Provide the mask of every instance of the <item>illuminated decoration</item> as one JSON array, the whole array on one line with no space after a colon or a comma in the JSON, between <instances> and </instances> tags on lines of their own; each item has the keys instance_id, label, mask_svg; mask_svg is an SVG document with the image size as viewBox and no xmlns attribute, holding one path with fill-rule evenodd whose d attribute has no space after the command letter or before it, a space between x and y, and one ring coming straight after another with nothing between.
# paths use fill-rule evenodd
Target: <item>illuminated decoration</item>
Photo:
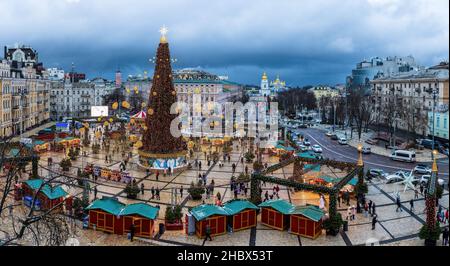
<instances>
[{"instance_id":1,"label":"illuminated decoration","mask_svg":"<svg viewBox=\"0 0 450 266\"><path fill-rule=\"evenodd\" d=\"M148 105L144 102L141 104L142 108L146 107Z\"/></svg>"},{"instance_id":2,"label":"illuminated decoration","mask_svg":"<svg viewBox=\"0 0 450 266\"><path fill-rule=\"evenodd\" d=\"M109 122L107 121L105 121L103 125L106 127L109 126Z\"/></svg>"},{"instance_id":3,"label":"illuminated decoration","mask_svg":"<svg viewBox=\"0 0 450 266\"><path fill-rule=\"evenodd\" d=\"M172 91L172 95L176 95L176 91Z\"/></svg>"},{"instance_id":4,"label":"illuminated decoration","mask_svg":"<svg viewBox=\"0 0 450 266\"><path fill-rule=\"evenodd\" d=\"M83 125L85 128L89 128L89 124L88 123L84 123Z\"/></svg>"},{"instance_id":5,"label":"illuminated decoration","mask_svg":"<svg viewBox=\"0 0 450 266\"><path fill-rule=\"evenodd\" d=\"M100 138L101 137L101 133L102 132L98 131L95 133L96 138Z\"/></svg>"},{"instance_id":6,"label":"illuminated decoration","mask_svg":"<svg viewBox=\"0 0 450 266\"><path fill-rule=\"evenodd\" d=\"M168 29L164 24L163 26L160 30L159 32L161 33L160 42L162 44L168 43L167 42L167 38L166 36L169 30ZM162 59L161 57L160 62Z\"/></svg>"},{"instance_id":7,"label":"illuminated decoration","mask_svg":"<svg viewBox=\"0 0 450 266\"><path fill-rule=\"evenodd\" d=\"M114 102L112 105L112 109L114 110L118 109L119 106L117 102Z\"/></svg>"},{"instance_id":8,"label":"illuminated decoration","mask_svg":"<svg viewBox=\"0 0 450 266\"><path fill-rule=\"evenodd\" d=\"M102 117L99 117L98 120L98 122L101 122L102 121Z\"/></svg>"},{"instance_id":9,"label":"illuminated decoration","mask_svg":"<svg viewBox=\"0 0 450 266\"><path fill-rule=\"evenodd\" d=\"M131 125L135 124L135 119L133 118L130 119L130 123Z\"/></svg>"},{"instance_id":10,"label":"illuminated decoration","mask_svg":"<svg viewBox=\"0 0 450 266\"><path fill-rule=\"evenodd\" d=\"M160 30L161 36L160 43L157 50L155 70L151 89L152 95L148 102L148 115L146 118L145 125L148 129L142 136L142 141L143 145L139 150L139 161L142 166L148 167L154 169L162 169L170 167L175 170L186 166L185 157L187 153L187 149L186 144L181 137L174 137L171 132L170 127L172 122L178 115L170 113L171 106L177 101L176 95L172 94L174 90L173 80L169 76L172 72L169 47L166 36L168 28L164 27Z\"/></svg>"},{"instance_id":11,"label":"illuminated decoration","mask_svg":"<svg viewBox=\"0 0 450 266\"><path fill-rule=\"evenodd\" d=\"M126 108L126 109L130 108L130 104L126 101L123 101L122 103L122 107Z\"/></svg>"},{"instance_id":12,"label":"illuminated decoration","mask_svg":"<svg viewBox=\"0 0 450 266\"><path fill-rule=\"evenodd\" d=\"M141 148L143 145L142 141L137 141L134 145L134 147L139 148Z\"/></svg>"},{"instance_id":13,"label":"illuminated decoration","mask_svg":"<svg viewBox=\"0 0 450 266\"><path fill-rule=\"evenodd\" d=\"M407 177L405 174L405 180L404 180L400 183L405 185L404 190L405 193L407 189L410 188L413 190L415 190L415 186L413 182L417 180L415 180L415 175L413 174L414 170L413 169Z\"/></svg>"},{"instance_id":14,"label":"illuminated decoration","mask_svg":"<svg viewBox=\"0 0 450 266\"><path fill-rule=\"evenodd\" d=\"M111 123L113 123L114 119L112 118L110 118L109 121Z\"/></svg>"},{"instance_id":15,"label":"illuminated decoration","mask_svg":"<svg viewBox=\"0 0 450 266\"><path fill-rule=\"evenodd\" d=\"M81 134L84 134L85 130L84 126L83 128L80 128L79 130Z\"/></svg>"},{"instance_id":16,"label":"illuminated decoration","mask_svg":"<svg viewBox=\"0 0 450 266\"><path fill-rule=\"evenodd\" d=\"M196 94L200 94L201 92L200 87L199 89L198 87L194 89L194 93Z\"/></svg>"}]
</instances>

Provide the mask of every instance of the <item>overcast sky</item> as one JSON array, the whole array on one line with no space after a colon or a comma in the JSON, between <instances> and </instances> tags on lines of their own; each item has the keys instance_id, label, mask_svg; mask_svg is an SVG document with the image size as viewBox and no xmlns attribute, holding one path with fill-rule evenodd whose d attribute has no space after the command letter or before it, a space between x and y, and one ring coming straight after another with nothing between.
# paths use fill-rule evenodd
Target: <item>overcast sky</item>
<instances>
[{"instance_id":1,"label":"overcast sky","mask_svg":"<svg viewBox=\"0 0 450 266\"><path fill-rule=\"evenodd\" d=\"M100 76L112 79L118 66L125 75L142 73L145 69L152 73L154 66L147 60L154 56L159 39L159 29L164 23L169 29L168 36L172 57L179 59L173 68L200 67L218 75L228 75L231 80L249 84L259 84L262 72L266 70L271 80L278 74L290 85L327 84L343 83L357 62L376 56L413 55L422 65L429 66L449 58L449 0L441 0L264 0L157 0L0 0L1 19L0 24L0 45L28 44L37 49L46 67L59 67L69 70L72 62L76 64L76 70L87 73L89 78Z\"/></svg>"}]
</instances>

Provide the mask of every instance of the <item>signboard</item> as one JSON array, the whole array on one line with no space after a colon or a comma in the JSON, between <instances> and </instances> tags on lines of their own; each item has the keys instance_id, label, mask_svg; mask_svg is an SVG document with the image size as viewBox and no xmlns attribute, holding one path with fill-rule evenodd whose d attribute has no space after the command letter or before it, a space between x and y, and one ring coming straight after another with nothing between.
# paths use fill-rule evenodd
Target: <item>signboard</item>
<instances>
[{"instance_id":1,"label":"signboard","mask_svg":"<svg viewBox=\"0 0 450 266\"><path fill-rule=\"evenodd\" d=\"M20 143L27 145L27 144L30 145L32 144L32 139L30 138L21 138Z\"/></svg>"},{"instance_id":2,"label":"signboard","mask_svg":"<svg viewBox=\"0 0 450 266\"><path fill-rule=\"evenodd\" d=\"M98 117L107 116L109 115L108 110L108 106L92 106L91 109L91 117Z\"/></svg>"},{"instance_id":3,"label":"signboard","mask_svg":"<svg viewBox=\"0 0 450 266\"><path fill-rule=\"evenodd\" d=\"M56 123L56 129L60 131L66 131L66 132L70 131L70 127L69 123L59 122L60 123Z\"/></svg>"}]
</instances>

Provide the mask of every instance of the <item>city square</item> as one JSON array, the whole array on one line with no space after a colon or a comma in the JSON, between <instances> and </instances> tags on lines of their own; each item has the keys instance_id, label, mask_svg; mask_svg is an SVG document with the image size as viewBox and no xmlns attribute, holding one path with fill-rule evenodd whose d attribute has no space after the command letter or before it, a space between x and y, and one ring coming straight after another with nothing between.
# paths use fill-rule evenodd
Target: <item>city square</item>
<instances>
[{"instance_id":1,"label":"city square","mask_svg":"<svg viewBox=\"0 0 450 266\"><path fill-rule=\"evenodd\" d=\"M412 56L376 57L356 64L345 84L294 86L268 71L258 72L257 85L246 85L200 68L179 68L171 50L177 43L176 30L161 25L158 32L145 33L158 36L155 42L145 44L145 51L139 51L154 71L126 77L119 67L113 71L114 81L99 76L89 79L71 63L69 72L56 68L44 68L36 50L26 45L4 46L4 57L0 62L1 113L0 176L0 246L235 246L240 247L297 246L448 246L449 173L448 168L448 58L422 67Z\"/></svg>"}]
</instances>

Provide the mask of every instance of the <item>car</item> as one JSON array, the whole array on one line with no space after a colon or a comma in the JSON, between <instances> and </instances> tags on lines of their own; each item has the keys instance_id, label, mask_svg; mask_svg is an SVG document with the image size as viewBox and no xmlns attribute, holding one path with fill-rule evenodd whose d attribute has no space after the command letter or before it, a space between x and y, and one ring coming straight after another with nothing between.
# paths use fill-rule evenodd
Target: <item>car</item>
<instances>
[{"instance_id":1,"label":"car","mask_svg":"<svg viewBox=\"0 0 450 266\"><path fill-rule=\"evenodd\" d=\"M317 153L322 153L322 148L318 145L317 144L312 146L312 150Z\"/></svg>"},{"instance_id":2,"label":"car","mask_svg":"<svg viewBox=\"0 0 450 266\"><path fill-rule=\"evenodd\" d=\"M311 144L309 140L307 139L305 139L303 143L305 146L310 146Z\"/></svg>"},{"instance_id":3,"label":"car","mask_svg":"<svg viewBox=\"0 0 450 266\"><path fill-rule=\"evenodd\" d=\"M342 145L347 145L348 143L346 138L345 137L341 137L338 139L338 143Z\"/></svg>"},{"instance_id":4,"label":"car","mask_svg":"<svg viewBox=\"0 0 450 266\"><path fill-rule=\"evenodd\" d=\"M328 137L331 137L333 134L333 132L329 131L324 134Z\"/></svg>"},{"instance_id":5,"label":"car","mask_svg":"<svg viewBox=\"0 0 450 266\"><path fill-rule=\"evenodd\" d=\"M310 149L306 146L304 145L300 145L298 146L301 151L304 152L309 150Z\"/></svg>"},{"instance_id":6,"label":"car","mask_svg":"<svg viewBox=\"0 0 450 266\"><path fill-rule=\"evenodd\" d=\"M404 180L405 180L405 176L404 175L394 174L390 174L392 175L388 175L384 178L387 180L387 183L393 183L400 182Z\"/></svg>"},{"instance_id":7,"label":"car","mask_svg":"<svg viewBox=\"0 0 450 266\"><path fill-rule=\"evenodd\" d=\"M339 138L336 134L332 134L330 138L332 139L330 140L339 140Z\"/></svg>"},{"instance_id":8,"label":"car","mask_svg":"<svg viewBox=\"0 0 450 266\"><path fill-rule=\"evenodd\" d=\"M299 128L304 128L302 129L308 128L307 124L301 124L300 123Z\"/></svg>"},{"instance_id":9,"label":"car","mask_svg":"<svg viewBox=\"0 0 450 266\"><path fill-rule=\"evenodd\" d=\"M422 175L421 179L420 177L420 182L422 185L426 185L428 182L431 176L432 175ZM439 177L437 181L440 186L443 186L444 184L444 180L440 178Z\"/></svg>"},{"instance_id":10,"label":"car","mask_svg":"<svg viewBox=\"0 0 450 266\"><path fill-rule=\"evenodd\" d=\"M418 164L414 169L414 173L423 174L431 174L431 168L426 165L422 164Z\"/></svg>"},{"instance_id":11,"label":"car","mask_svg":"<svg viewBox=\"0 0 450 266\"><path fill-rule=\"evenodd\" d=\"M367 176L370 178L385 178L388 174L383 171L384 170L378 169L369 169L368 173L367 171Z\"/></svg>"},{"instance_id":12,"label":"car","mask_svg":"<svg viewBox=\"0 0 450 266\"><path fill-rule=\"evenodd\" d=\"M371 148L369 147L363 147L362 149L362 153L365 154L371 154Z\"/></svg>"}]
</instances>

